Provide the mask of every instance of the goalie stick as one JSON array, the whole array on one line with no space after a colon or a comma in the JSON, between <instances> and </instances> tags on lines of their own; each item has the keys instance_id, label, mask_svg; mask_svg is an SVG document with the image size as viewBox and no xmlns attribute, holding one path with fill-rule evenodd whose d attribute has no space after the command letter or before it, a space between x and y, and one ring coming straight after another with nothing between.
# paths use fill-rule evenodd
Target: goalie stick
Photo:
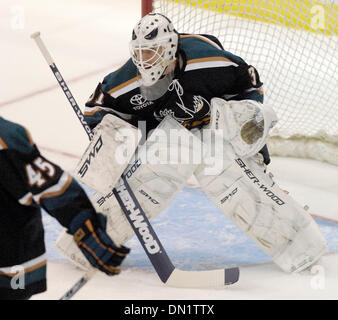
<instances>
[{"instance_id":1,"label":"goalie stick","mask_svg":"<svg viewBox=\"0 0 338 320\"><path fill-rule=\"evenodd\" d=\"M68 300L75 295L75 293L79 291L93 276L96 272L96 269L92 268L90 271L86 272L84 276L81 277L79 281L74 284L71 289L70 289L58 300Z\"/></svg>"},{"instance_id":2,"label":"goalie stick","mask_svg":"<svg viewBox=\"0 0 338 320\"><path fill-rule=\"evenodd\" d=\"M228 285L237 282L239 278L239 268L235 267L222 269L195 271L183 271L175 268L150 223L129 185L125 173L129 171L127 168L117 182L117 186L112 190L120 206L146 253L158 275L162 282L168 285L176 287L211 287ZM35 41L57 80L77 116L90 139L92 139L93 134L81 111L48 51L40 37L40 31L30 35ZM149 245L149 238L153 239L153 243L156 243L156 250ZM91 277L86 277L90 271L83 277L84 284Z\"/></svg>"}]
</instances>

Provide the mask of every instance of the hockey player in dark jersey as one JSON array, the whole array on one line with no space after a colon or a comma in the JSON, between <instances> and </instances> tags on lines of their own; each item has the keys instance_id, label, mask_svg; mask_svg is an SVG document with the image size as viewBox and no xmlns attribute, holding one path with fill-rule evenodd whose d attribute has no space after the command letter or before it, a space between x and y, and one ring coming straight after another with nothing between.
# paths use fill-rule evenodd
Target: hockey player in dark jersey
<instances>
[{"instance_id":1,"label":"hockey player in dark jersey","mask_svg":"<svg viewBox=\"0 0 338 320\"><path fill-rule=\"evenodd\" d=\"M252 100L263 103L263 96L262 85L257 70L239 57L225 50L217 38L211 35L180 34L176 31L168 18L160 14L147 14L134 28L130 45L131 57L120 69L107 75L99 85L86 103L85 116L91 128L95 127L107 113L112 113L137 127L139 121L145 121L147 132L155 128L168 113L188 129L201 128L208 124L210 120L210 103L212 98L217 97L227 100ZM261 150L266 164L270 161L266 146Z\"/></svg>"},{"instance_id":2,"label":"hockey player in dark jersey","mask_svg":"<svg viewBox=\"0 0 338 320\"><path fill-rule=\"evenodd\" d=\"M87 196L79 184L67 173L41 155L27 130L21 126L0 117L0 199L1 203L0 226L0 299L28 299L31 295L46 291L46 261L44 239L44 231L41 218L40 207L43 208L73 235L75 241L92 266L97 268L109 275L114 275L120 272L119 266L130 250L124 246L117 247L105 231L105 219L102 214L97 214Z\"/></svg>"}]
</instances>

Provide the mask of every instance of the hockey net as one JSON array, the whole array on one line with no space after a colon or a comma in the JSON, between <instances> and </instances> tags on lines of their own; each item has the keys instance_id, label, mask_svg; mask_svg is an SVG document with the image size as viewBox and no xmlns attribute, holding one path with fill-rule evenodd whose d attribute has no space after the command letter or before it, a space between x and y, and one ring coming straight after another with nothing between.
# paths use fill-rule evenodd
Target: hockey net
<instances>
[{"instance_id":1,"label":"hockey net","mask_svg":"<svg viewBox=\"0 0 338 320\"><path fill-rule=\"evenodd\" d=\"M275 155L312 158L338 165L338 51L337 0L318 1L300 0L215 0L143 0L143 15L151 11L162 13L172 20L177 31L183 33L206 33L215 35L222 43L225 49L241 57L248 63L256 67L264 84L265 103L271 105L278 115L279 122L272 132L268 143L270 152Z\"/></svg>"}]
</instances>

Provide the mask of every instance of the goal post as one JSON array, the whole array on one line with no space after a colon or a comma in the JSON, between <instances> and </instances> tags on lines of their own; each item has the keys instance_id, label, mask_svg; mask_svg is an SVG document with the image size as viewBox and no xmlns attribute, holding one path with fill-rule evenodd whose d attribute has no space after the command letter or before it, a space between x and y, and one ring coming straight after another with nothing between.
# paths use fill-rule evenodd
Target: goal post
<instances>
[{"instance_id":1,"label":"goal post","mask_svg":"<svg viewBox=\"0 0 338 320\"><path fill-rule=\"evenodd\" d=\"M229 0L142 0L143 15L152 11L162 13L170 18L179 33L208 33L217 36L226 50L241 57L248 63L256 67L263 83L265 102L273 107L279 118L277 126L273 129L268 143L270 151L274 155L302 157L315 159L338 165L338 24L337 20L338 10L337 0Z\"/></svg>"},{"instance_id":2,"label":"goal post","mask_svg":"<svg viewBox=\"0 0 338 320\"><path fill-rule=\"evenodd\" d=\"M141 8L142 12L142 17L149 13L153 11L153 0L142 0Z\"/></svg>"}]
</instances>

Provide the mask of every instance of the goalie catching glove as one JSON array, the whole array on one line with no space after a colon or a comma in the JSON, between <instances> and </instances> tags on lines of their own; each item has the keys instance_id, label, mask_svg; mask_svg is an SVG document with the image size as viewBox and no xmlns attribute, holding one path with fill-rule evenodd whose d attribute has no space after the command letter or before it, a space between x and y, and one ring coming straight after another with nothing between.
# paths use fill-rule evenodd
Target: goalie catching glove
<instances>
[{"instance_id":1,"label":"goalie catching glove","mask_svg":"<svg viewBox=\"0 0 338 320\"><path fill-rule=\"evenodd\" d=\"M234 100L228 101L218 98L213 98L211 101L211 117L210 128L221 130L225 140L229 142L235 154L240 157L250 157L256 154L264 146L270 130L277 122L277 116L273 109L267 105L262 104L252 100L246 100L236 101Z\"/></svg>"},{"instance_id":2,"label":"goalie catching glove","mask_svg":"<svg viewBox=\"0 0 338 320\"><path fill-rule=\"evenodd\" d=\"M72 220L68 231L73 235L74 240L91 265L110 276L115 275L120 273L120 269L118 267L126 256L131 250L125 246L117 247L105 231L106 227L106 217L100 213L95 216L87 212L79 214Z\"/></svg>"}]
</instances>

